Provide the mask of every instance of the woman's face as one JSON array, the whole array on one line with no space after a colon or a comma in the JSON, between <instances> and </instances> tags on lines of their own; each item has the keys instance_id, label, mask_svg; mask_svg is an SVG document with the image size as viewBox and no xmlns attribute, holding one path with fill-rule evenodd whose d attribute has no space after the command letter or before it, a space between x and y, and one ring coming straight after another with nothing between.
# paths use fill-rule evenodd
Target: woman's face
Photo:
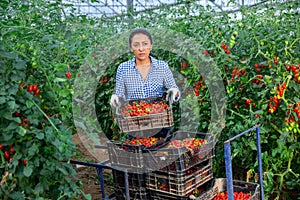
<instances>
[{"instance_id":1,"label":"woman's face","mask_svg":"<svg viewBox=\"0 0 300 200\"><path fill-rule=\"evenodd\" d=\"M131 49L132 49L137 60L142 61L148 59L152 46L151 42L147 35L140 33L141 34L137 34L132 37L131 45Z\"/></svg>"}]
</instances>

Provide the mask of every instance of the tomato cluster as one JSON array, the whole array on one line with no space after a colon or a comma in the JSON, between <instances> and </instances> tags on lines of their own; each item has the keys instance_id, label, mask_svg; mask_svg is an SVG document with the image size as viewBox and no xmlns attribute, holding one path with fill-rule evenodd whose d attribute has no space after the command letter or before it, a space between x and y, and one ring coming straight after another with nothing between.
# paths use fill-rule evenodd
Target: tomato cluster
<instances>
[{"instance_id":1,"label":"tomato cluster","mask_svg":"<svg viewBox=\"0 0 300 200\"><path fill-rule=\"evenodd\" d=\"M282 99L284 92L286 89L286 83L281 84L283 85L278 85L276 88L277 92L274 97L271 97L270 99L270 103L268 105L268 112L272 114L272 113L276 112L277 109L280 103L281 98Z\"/></svg>"},{"instance_id":2,"label":"tomato cluster","mask_svg":"<svg viewBox=\"0 0 300 200\"><path fill-rule=\"evenodd\" d=\"M12 144L8 146L5 146L1 144L0 145L0 149L3 153L5 160L9 163L11 162L16 151L15 152L14 145ZM23 162L24 165L27 165L27 160L24 159ZM20 160L19 163L21 162Z\"/></svg>"},{"instance_id":3,"label":"tomato cluster","mask_svg":"<svg viewBox=\"0 0 300 200\"><path fill-rule=\"evenodd\" d=\"M199 96L199 91L202 87L202 89L206 88L206 86L203 78L202 76L199 80L194 83L194 90L195 96Z\"/></svg>"},{"instance_id":4,"label":"tomato cluster","mask_svg":"<svg viewBox=\"0 0 300 200\"><path fill-rule=\"evenodd\" d=\"M137 102L135 101L131 103L133 104L127 104L121 111L122 115L126 117L141 116L145 116L151 114L156 114L165 112L165 111L168 107L168 105L164 102L163 101L150 103L143 101Z\"/></svg>"},{"instance_id":5,"label":"tomato cluster","mask_svg":"<svg viewBox=\"0 0 300 200\"><path fill-rule=\"evenodd\" d=\"M231 77L230 82L234 82L234 78L235 79L239 78L240 75L245 75L243 76L247 75L247 72L243 69L241 69L235 66L233 69L231 76L232 74L232 79Z\"/></svg>"},{"instance_id":6,"label":"tomato cluster","mask_svg":"<svg viewBox=\"0 0 300 200\"><path fill-rule=\"evenodd\" d=\"M263 84L264 82L263 81L263 77L264 79L263 75L258 74L258 76L257 74L254 80L253 78L251 82L254 84Z\"/></svg>"},{"instance_id":7,"label":"tomato cluster","mask_svg":"<svg viewBox=\"0 0 300 200\"><path fill-rule=\"evenodd\" d=\"M109 81L109 77L107 76L103 76L105 77L101 77L101 83L102 85L108 82Z\"/></svg>"},{"instance_id":8,"label":"tomato cluster","mask_svg":"<svg viewBox=\"0 0 300 200\"><path fill-rule=\"evenodd\" d=\"M277 56L274 56L273 59L275 65L278 65L279 63Z\"/></svg>"},{"instance_id":9,"label":"tomato cluster","mask_svg":"<svg viewBox=\"0 0 300 200\"><path fill-rule=\"evenodd\" d=\"M27 91L30 93L34 92L33 93L33 96L38 96L36 95L40 94L40 89L39 89L37 84L31 84L27 86L26 85L26 84L22 82L21 84L20 82L20 87L23 87L21 88L26 89L27 87Z\"/></svg>"},{"instance_id":10,"label":"tomato cluster","mask_svg":"<svg viewBox=\"0 0 300 200\"><path fill-rule=\"evenodd\" d=\"M123 144L135 145L140 146L138 145L143 145L147 147L152 146L154 144L158 141L162 139L162 138L151 137L147 138L145 138L147 137L143 138L138 137L130 140L128 140L123 142Z\"/></svg>"},{"instance_id":11,"label":"tomato cluster","mask_svg":"<svg viewBox=\"0 0 300 200\"><path fill-rule=\"evenodd\" d=\"M187 61L183 61L185 62L180 62L180 70L183 70L187 68L189 64L188 63Z\"/></svg>"},{"instance_id":12,"label":"tomato cluster","mask_svg":"<svg viewBox=\"0 0 300 200\"><path fill-rule=\"evenodd\" d=\"M18 117L21 118L20 122L17 124L20 126L24 125L26 127L30 126L30 124L27 118L25 117L21 117L21 113L19 112L14 112L13 115L14 117Z\"/></svg>"},{"instance_id":13,"label":"tomato cluster","mask_svg":"<svg viewBox=\"0 0 300 200\"><path fill-rule=\"evenodd\" d=\"M286 67L287 72L288 71L292 70L294 77L294 79L293 80L299 84L300 84L300 78L299 73L300 69L300 65L294 66L293 64L292 66L288 65Z\"/></svg>"},{"instance_id":14,"label":"tomato cluster","mask_svg":"<svg viewBox=\"0 0 300 200\"><path fill-rule=\"evenodd\" d=\"M267 66L266 65L255 63L257 64L254 64L255 71L257 72L261 72L262 69L266 69ZM269 63L269 65L270 65L270 64Z\"/></svg>"},{"instance_id":15,"label":"tomato cluster","mask_svg":"<svg viewBox=\"0 0 300 200\"><path fill-rule=\"evenodd\" d=\"M254 101L252 99L249 99L245 100L245 107L248 109L250 109L250 106L255 107L256 105L257 104L252 102Z\"/></svg>"},{"instance_id":16,"label":"tomato cluster","mask_svg":"<svg viewBox=\"0 0 300 200\"><path fill-rule=\"evenodd\" d=\"M288 124L295 123L296 121L295 117L294 116L293 114L292 116L292 112L294 112L298 119L298 123L300 123L300 102L298 102L294 104L294 106L291 104L289 104L289 106L290 110L288 111L287 112L288 118L285 119L285 122Z\"/></svg>"},{"instance_id":17,"label":"tomato cluster","mask_svg":"<svg viewBox=\"0 0 300 200\"><path fill-rule=\"evenodd\" d=\"M186 138L182 140L174 140L170 142L167 146L167 148L178 148L185 147L190 150L191 149L193 149L207 143L206 140L197 138Z\"/></svg>"},{"instance_id":18,"label":"tomato cluster","mask_svg":"<svg viewBox=\"0 0 300 200\"><path fill-rule=\"evenodd\" d=\"M231 53L230 50L229 50L227 45L223 43L222 42L221 47L225 52L226 54L230 54Z\"/></svg>"},{"instance_id":19,"label":"tomato cluster","mask_svg":"<svg viewBox=\"0 0 300 200\"><path fill-rule=\"evenodd\" d=\"M240 192L234 192L234 200L247 200L252 196L248 193ZM218 193L214 199L215 200L228 200L228 193L226 192L220 192L222 193Z\"/></svg>"}]
</instances>

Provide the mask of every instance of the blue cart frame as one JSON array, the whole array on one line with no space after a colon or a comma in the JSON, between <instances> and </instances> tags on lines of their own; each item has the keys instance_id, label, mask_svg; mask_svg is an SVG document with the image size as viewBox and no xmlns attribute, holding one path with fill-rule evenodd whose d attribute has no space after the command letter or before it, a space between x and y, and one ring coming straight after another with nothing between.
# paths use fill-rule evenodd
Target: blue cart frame
<instances>
[{"instance_id":1,"label":"blue cart frame","mask_svg":"<svg viewBox=\"0 0 300 200\"><path fill-rule=\"evenodd\" d=\"M263 178L262 175L262 158L261 154L260 135L260 125L257 125L235 136L224 142L225 166L226 164L226 180L228 195L228 200L234 200L233 182L232 167L232 162L231 147L230 142L242 136L251 131L256 130L256 143L257 147L258 165L259 182L260 186L260 200L264 200Z\"/></svg>"},{"instance_id":2,"label":"blue cart frame","mask_svg":"<svg viewBox=\"0 0 300 200\"><path fill-rule=\"evenodd\" d=\"M116 167L108 166L109 160L105 160L105 161L99 163L87 162L79 161L75 160L71 160L69 161L73 164L83 165L86 166L95 167L97 171L97 173L99 177L100 182L100 186L102 197L103 200L108 200L115 199L115 195L114 194L106 195L104 185L105 185L104 180L103 173L103 169L118 170L123 170L124 172L125 190L126 196L126 200L130 200L128 184L128 172L125 170L118 167Z\"/></svg>"}]
</instances>

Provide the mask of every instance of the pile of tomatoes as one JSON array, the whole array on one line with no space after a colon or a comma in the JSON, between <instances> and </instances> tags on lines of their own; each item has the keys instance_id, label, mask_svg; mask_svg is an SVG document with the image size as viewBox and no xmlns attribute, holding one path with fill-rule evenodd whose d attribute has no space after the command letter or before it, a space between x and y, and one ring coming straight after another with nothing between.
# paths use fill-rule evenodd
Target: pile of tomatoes
<instances>
[{"instance_id":1,"label":"pile of tomatoes","mask_svg":"<svg viewBox=\"0 0 300 200\"><path fill-rule=\"evenodd\" d=\"M179 148L184 147L188 149L189 150L194 149L194 148L202 146L202 145L207 143L207 141L203 139L195 138L186 138L182 140L174 140L169 143L167 147L168 148Z\"/></svg>"},{"instance_id":2,"label":"pile of tomatoes","mask_svg":"<svg viewBox=\"0 0 300 200\"><path fill-rule=\"evenodd\" d=\"M248 193L240 192L234 192L234 200L247 200L252 196ZM216 197L212 200L228 200L228 193L226 192L220 192L222 193L218 193Z\"/></svg>"},{"instance_id":3,"label":"pile of tomatoes","mask_svg":"<svg viewBox=\"0 0 300 200\"><path fill-rule=\"evenodd\" d=\"M121 111L122 116L126 117L141 116L145 116L151 114L156 114L165 112L169 105L162 101L158 102L148 103L150 102L143 101L137 102L135 101L130 104L129 103L125 105L123 109Z\"/></svg>"},{"instance_id":4,"label":"pile of tomatoes","mask_svg":"<svg viewBox=\"0 0 300 200\"><path fill-rule=\"evenodd\" d=\"M138 146L143 145L147 147L149 147L153 145L158 142L158 141L162 139L162 138L151 137L147 138L146 137L144 138L139 137L129 140L123 142L123 144L133 145Z\"/></svg>"}]
</instances>

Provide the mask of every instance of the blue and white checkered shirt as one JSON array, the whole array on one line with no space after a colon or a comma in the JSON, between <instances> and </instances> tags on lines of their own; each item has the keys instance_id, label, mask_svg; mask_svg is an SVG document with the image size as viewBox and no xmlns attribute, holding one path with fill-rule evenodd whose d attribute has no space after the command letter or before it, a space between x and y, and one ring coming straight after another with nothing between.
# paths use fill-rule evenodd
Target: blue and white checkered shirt
<instances>
[{"instance_id":1,"label":"blue and white checkered shirt","mask_svg":"<svg viewBox=\"0 0 300 200\"><path fill-rule=\"evenodd\" d=\"M135 64L135 58L120 64L118 67L116 77L116 95L126 100L134 100L147 98L160 97L163 95L164 89L178 88L176 84L172 73L167 63L163 61L150 57L151 61L151 67L148 75L145 81L141 74L138 70Z\"/></svg>"}]
</instances>

